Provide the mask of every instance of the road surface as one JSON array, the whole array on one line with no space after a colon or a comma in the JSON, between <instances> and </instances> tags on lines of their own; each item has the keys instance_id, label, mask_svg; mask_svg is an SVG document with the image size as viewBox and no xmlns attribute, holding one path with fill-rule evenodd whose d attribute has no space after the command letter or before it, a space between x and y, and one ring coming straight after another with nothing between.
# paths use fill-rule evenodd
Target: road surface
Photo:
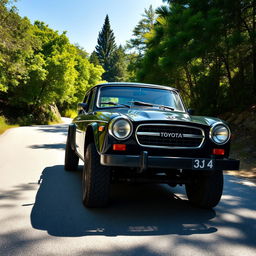
<instances>
[{"instance_id":1,"label":"road surface","mask_svg":"<svg viewBox=\"0 0 256 256\"><path fill-rule=\"evenodd\" d=\"M230 176L225 176L225 188L221 203L213 210L206 210L194 208L188 204L183 187L171 188L158 185L113 185L110 207L105 209L85 209L81 202L81 170L75 173L65 172L63 167L64 151L67 129L67 124L61 125L23 127L10 129L0 137L0 256L12 255L33 256L37 255L108 256L136 255L140 256L165 255L205 256L209 255L230 256L235 255L256 256L256 188L255 184Z\"/></svg>"}]
</instances>

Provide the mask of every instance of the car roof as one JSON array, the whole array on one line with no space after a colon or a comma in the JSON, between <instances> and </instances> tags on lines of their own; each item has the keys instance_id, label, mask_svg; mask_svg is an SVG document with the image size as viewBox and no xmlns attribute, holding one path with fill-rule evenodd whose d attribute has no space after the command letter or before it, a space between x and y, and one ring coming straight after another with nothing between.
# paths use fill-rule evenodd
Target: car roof
<instances>
[{"instance_id":1,"label":"car roof","mask_svg":"<svg viewBox=\"0 0 256 256\"><path fill-rule=\"evenodd\" d=\"M175 88L174 88L167 86L152 84L142 83L126 82L109 82L107 83L102 83L95 86L96 87L113 86L127 86L142 87L155 88L169 90L179 91Z\"/></svg>"}]
</instances>

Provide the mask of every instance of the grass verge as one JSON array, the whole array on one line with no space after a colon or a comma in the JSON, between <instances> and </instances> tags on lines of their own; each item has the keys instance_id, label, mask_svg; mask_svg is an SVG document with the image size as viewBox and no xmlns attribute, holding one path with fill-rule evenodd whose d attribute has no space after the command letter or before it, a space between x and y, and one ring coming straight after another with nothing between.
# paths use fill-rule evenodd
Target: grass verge
<instances>
[{"instance_id":1,"label":"grass verge","mask_svg":"<svg viewBox=\"0 0 256 256\"><path fill-rule=\"evenodd\" d=\"M0 134L4 133L7 129L16 127L20 126L15 124L13 125L8 124L8 123L5 118L6 117L0 116Z\"/></svg>"}]
</instances>

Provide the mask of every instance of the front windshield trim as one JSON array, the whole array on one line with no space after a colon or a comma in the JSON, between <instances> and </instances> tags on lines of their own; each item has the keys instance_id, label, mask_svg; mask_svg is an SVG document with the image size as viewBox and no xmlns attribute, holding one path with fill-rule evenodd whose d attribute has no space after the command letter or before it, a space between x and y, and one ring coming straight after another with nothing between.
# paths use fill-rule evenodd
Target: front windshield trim
<instances>
[{"instance_id":1,"label":"front windshield trim","mask_svg":"<svg viewBox=\"0 0 256 256\"><path fill-rule=\"evenodd\" d=\"M101 107L100 104L99 99L100 101L101 90L102 88L111 87L109 88L117 87L121 87L128 88L132 86L126 85L128 86L118 85L114 85L108 86L110 85L104 85L106 86L102 86L98 89L96 105L97 109L104 109L121 108L125 108L122 106L117 106ZM175 94L178 98L180 102L180 104L182 108L182 110L175 109L174 112L180 112L185 113L186 111L186 109L182 100L179 94L176 90L171 89L159 88L154 87L150 88L149 86L143 86L139 85L137 86L133 86L131 87L142 88L147 88L151 89L164 90L169 91ZM167 105L166 107L168 107ZM131 107L132 109L132 106Z\"/></svg>"}]
</instances>

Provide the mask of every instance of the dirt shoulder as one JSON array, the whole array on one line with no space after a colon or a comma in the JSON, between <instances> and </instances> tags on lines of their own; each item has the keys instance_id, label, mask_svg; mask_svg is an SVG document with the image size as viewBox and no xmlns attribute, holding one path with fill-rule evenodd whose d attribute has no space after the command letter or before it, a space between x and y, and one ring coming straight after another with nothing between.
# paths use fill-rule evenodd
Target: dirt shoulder
<instances>
[{"instance_id":1,"label":"dirt shoulder","mask_svg":"<svg viewBox=\"0 0 256 256\"><path fill-rule=\"evenodd\" d=\"M232 113L228 113L222 117L225 120L230 124L232 131L233 136L232 137L231 150L230 157L236 159L240 160L240 171L227 171L228 174L234 175L256 181L256 109L254 105L250 110L238 114Z\"/></svg>"},{"instance_id":2,"label":"dirt shoulder","mask_svg":"<svg viewBox=\"0 0 256 256\"><path fill-rule=\"evenodd\" d=\"M240 160L240 170L238 171L229 171L226 173L246 178L253 179L256 181L256 156L255 137L254 139L252 135L247 135L243 137L245 138L238 138L233 140L231 150L231 155L230 153L231 158L237 159ZM240 134L243 135L239 132L238 135Z\"/></svg>"}]
</instances>

